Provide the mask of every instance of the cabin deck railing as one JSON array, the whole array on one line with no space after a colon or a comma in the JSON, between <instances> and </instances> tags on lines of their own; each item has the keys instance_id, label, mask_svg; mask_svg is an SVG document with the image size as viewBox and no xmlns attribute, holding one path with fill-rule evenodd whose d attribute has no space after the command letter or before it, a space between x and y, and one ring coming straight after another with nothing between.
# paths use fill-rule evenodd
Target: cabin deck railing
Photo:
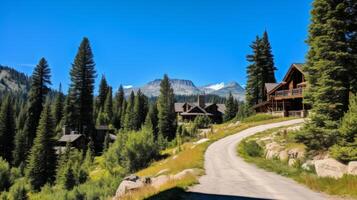
<instances>
[{"instance_id":1,"label":"cabin deck railing","mask_svg":"<svg viewBox=\"0 0 357 200\"><path fill-rule=\"evenodd\" d=\"M282 97L297 96L301 96L303 92L303 88L293 88L295 89L287 90L280 90L275 92L275 97Z\"/></svg>"}]
</instances>

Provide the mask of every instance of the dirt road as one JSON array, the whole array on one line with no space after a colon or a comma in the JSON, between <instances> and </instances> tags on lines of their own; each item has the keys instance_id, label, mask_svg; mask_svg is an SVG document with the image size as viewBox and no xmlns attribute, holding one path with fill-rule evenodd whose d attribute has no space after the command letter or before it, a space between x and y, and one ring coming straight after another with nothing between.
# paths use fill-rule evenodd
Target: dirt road
<instances>
[{"instance_id":1,"label":"dirt road","mask_svg":"<svg viewBox=\"0 0 357 200\"><path fill-rule=\"evenodd\" d=\"M222 199L226 200L235 199L276 199L299 200L305 199L310 200L330 199L326 195L313 191L302 185L290 179L259 168L252 164L247 163L241 158L237 156L236 149L237 144L243 139L262 131L273 128L301 123L303 119L298 119L276 123L268 124L250 128L220 140L210 145L205 154L205 163L204 163L206 174L199 179L200 184L195 186L190 189L190 199Z\"/></svg>"}]
</instances>

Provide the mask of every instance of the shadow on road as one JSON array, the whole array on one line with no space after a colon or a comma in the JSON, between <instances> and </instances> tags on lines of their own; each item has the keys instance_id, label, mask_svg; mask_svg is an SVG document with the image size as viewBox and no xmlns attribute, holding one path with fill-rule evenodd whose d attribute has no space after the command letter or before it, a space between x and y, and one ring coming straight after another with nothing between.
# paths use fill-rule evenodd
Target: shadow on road
<instances>
[{"instance_id":1,"label":"shadow on road","mask_svg":"<svg viewBox=\"0 0 357 200\"><path fill-rule=\"evenodd\" d=\"M146 199L147 200L267 200L269 199L256 198L240 196L220 195L212 194L208 194L193 192L186 192L184 189L176 187L159 193Z\"/></svg>"}]
</instances>

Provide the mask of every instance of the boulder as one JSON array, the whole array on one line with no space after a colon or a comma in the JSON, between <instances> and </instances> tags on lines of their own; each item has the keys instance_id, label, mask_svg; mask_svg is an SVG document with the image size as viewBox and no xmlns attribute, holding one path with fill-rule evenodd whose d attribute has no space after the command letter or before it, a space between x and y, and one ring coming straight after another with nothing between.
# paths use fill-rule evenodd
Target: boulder
<instances>
[{"instance_id":1,"label":"boulder","mask_svg":"<svg viewBox=\"0 0 357 200\"><path fill-rule=\"evenodd\" d=\"M348 163L348 166L347 173L351 175L357 175L357 161L352 161Z\"/></svg>"},{"instance_id":2,"label":"boulder","mask_svg":"<svg viewBox=\"0 0 357 200\"><path fill-rule=\"evenodd\" d=\"M177 180L180 179L184 178L185 176L190 174L193 175L197 175L198 173L198 171L194 169L186 169L174 175L173 178Z\"/></svg>"},{"instance_id":3,"label":"boulder","mask_svg":"<svg viewBox=\"0 0 357 200\"><path fill-rule=\"evenodd\" d=\"M280 152L278 158L279 156L279 160L284 161L288 160L289 157L288 154L286 150L284 150Z\"/></svg>"},{"instance_id":4,"label":"boulder","mask_svg":"<svg viewBox=\"0 0 357 200\"><path fill-rule=\"evenodd\" d=\"M266 153L265 158L267 159L271 159L278 158L279 156L280 151L282 148L278 143L274 142L268 144L266 144L265 149L266 149Z\"/></svg>"},{"instance_id":5,"label":"boulder","mask_svg":"<svg viewBox=\"0 0 357 200\"><path fill-rule=\"evenodd\" d=\"M327 177L340 178L345 174L347 173L347 166L341 163L334 159L330 158L322 160L316 160L315 162L315 166L316 172L319 177Z\"/></svg>"},{"instance_id":6,"label":"boulder","mask_svg":"<svg viewBox=\"0 0 357 200\"><path fill-rule=\"evenodd\" d=\"M313 166L314 166L314 162L316 161L313 160L307 160L306 162L301 165L301 168L307 171L311 171Z\"/></svg>"},{"instance_id":7,"label":"boulder","mask_svg":"<svg viewBox=\"0 0 357 200\"><path fill-rule=\"evenodd\" d=\"M160 175L160 176L153 178L152 178L151 182L151 186L156 187L154 188L159 189L161 185L162 185L169 181L170 180L170 176L168 175Z\"/></svg>"},{"instance_id":8,"label":"boulder","mask_svg":"<svg viewBox=\"0 0 357 200\"><path fill-rule=\"evenodd\" d=\"M293 148L288 151L289 158L297 159L302 160L305 158L305 150L302 148Z\"/></svg>"},{"instance_id":9,"label":"boulder","mask_svg":"<svg viewBox=\"0 0 357 200\"><path fill-rule=\"evenodd\" d=\"M295 167L297 163L297 160L295 159L289 159L288 164L290 167Z\"/></svg>"},{"instance_id":10,"label":"boulder","mask_svg":"<svg viewBox=\"0 0 357 200\"><path fill-rule=\"evenodd\" d=\"M152 181L148 181L147 178L141 179L137 176L135 175L131 175L129 176L124 178L124 179L120 184L116 192L116 194L114 198L112 199L118 199L124 195L134 190L137 190L145 186L146 184L151 182Z\"/></svg>"},{"instance_id":11,"label":"boulder","mask_svg":"<svg viewBox=\"0 0 357 200\"><path fill-rule=\"evenodd\" d=\"M161 170L154 176L158 176L169 172L171 170L167 168L162 170Z\"/></svg>"}]
</instances>

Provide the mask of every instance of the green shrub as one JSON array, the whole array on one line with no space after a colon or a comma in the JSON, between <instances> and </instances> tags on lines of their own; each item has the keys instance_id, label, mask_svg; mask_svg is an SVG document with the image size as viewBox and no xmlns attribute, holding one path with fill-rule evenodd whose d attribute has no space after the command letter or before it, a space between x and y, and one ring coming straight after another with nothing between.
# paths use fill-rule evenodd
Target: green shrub
<instances>
[{"instance_id":1,"label":"green shrub","mask_svg":"<svg viewBox=\"0 0 357 200\"><path fill-rule=\"evenodd\" d=\"M208 128L212 122L212 120L207 116L197 116L194 121L194 124L199 128Z\"/></svg>"},{"instance_id":2,"label":"green shrub","mask_svg":"<svg viewBox=\"0 0 357 200\"><path fill-rule=\"evenodd\" d=\"M10 168L8 162L1 157L0 158L0 191L2 191L6 190L10 187L11 183L11 177Z\"/></svg>"},{"instance_id":3,"label":"green shrub","mask_svg":"<svg viewBox=\"0 0 357 200\"><path fill-rule=\"evenodd\" d=\"M271 114L255 114L257 115L253 115L242 120L242 122L246 123L251 122L257 122L261 121L268 120L276 118L278 118L278 117L270 115Z\"/></svg>"},{"instance_id":4,"label":"green shrub","mask_svg":"<svg viewBox=\"0 0 357 200\"><path fill-rule=\"evenodd\" d=\"M28 193L28 187L26 185L24 180L18 180L20 181L16 181L11 187L9 191L8 198L10 200L27 200L28 198L27 191Z\"/></svg>"},{"instance_id":5,"label":"green shrub","mask_svg":"<svg viewBox=\"0 0 357 200\"><path fill-rule=\"evenodd\" d=\"M243 141L243 148L244 152L248 155L252 157L260 157L262 156L264 152L262 147L258 144L257 143L256 141L252 140L248 141Z\"/></svg>"},{"instance_id":6,"label":"green shrub","mask_svg":"<svg viewBox=\"0 0 357 200\"><path fill-rule=\"evenodd\" d=\"M353 161L357 160L357 145L355 146L344 146L334 145L334 146L330 148L330 152L332 156L333 157L345 163L348 163L349 161Z\"/></svg>"},{"instance_id":7,"label":"green shrub","mask_svg":"<svg viewBox=\"0 0 357 200\"><path fill-rule=\"evenodd\" d=\"M146 130L148 129L144 128L141 131L137 132L133 132L129 133L128 138L125 144L125 147L123 152L123 156L126 160L125 165L128 169L130 171L136 171L142 168L147 166L150 162L151 161L157 157L159 153L157 145L154 141L154 138L152 133L151 130Z\"/></svg>"}]
</instances>

